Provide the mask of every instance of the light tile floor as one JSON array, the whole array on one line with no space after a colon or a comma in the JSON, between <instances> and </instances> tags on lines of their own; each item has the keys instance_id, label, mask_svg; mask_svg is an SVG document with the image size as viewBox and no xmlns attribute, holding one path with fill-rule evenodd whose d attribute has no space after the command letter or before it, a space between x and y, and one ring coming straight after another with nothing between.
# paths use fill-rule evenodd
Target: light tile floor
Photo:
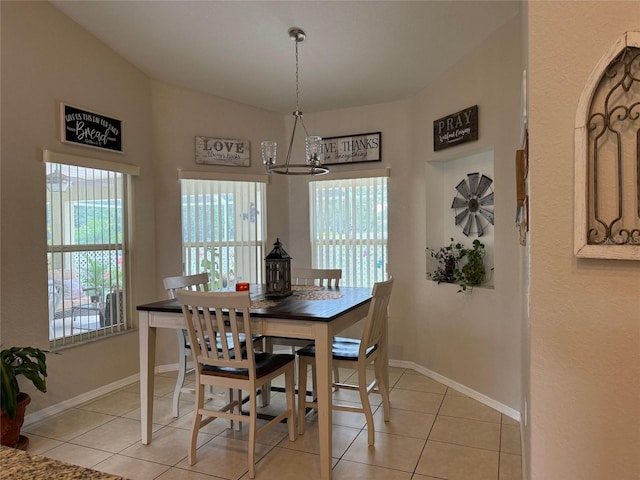
<instances>
[{"instance_id":1,"label":"light tile floor","mask_svg":"<svg viewBox=\"0 0 640 480\"><path fill-rule=\"evenodd\" d=\"M391 422L383 422L379 395L372 395L372 404L375 409L375 447L368 447L364 415L346 412L333 412L334 480L368 479L374 480L521 480L520 430L518 423L466 396L412 370L390 368ZM180 418L171 417L171 403L175 374L168 373L156 375L153 442L146 447L140 443L139 385L137 383L22 429L30 439L29 451L34 453L136 480L189 480L224 479L235 480L247 478L246 429L231 431L223 419L206 426L199 435L198 462L190 467L186 459L193 408L193 395L182 393ZM286 426L281 424L258 439L256 479L319 479L319 456L316 414L310 413L307 418L304 434L294 442L288 441ZM283 393L273 393L271 404L262 411L276 411L284 405ZM357 401L357 392L339 391L334 394L343 401ZM346 370L341 372L341 378L348 378L353 372ZM217 395L211 401L220 402L223 396Z\"/></svg>"}]
</instances>

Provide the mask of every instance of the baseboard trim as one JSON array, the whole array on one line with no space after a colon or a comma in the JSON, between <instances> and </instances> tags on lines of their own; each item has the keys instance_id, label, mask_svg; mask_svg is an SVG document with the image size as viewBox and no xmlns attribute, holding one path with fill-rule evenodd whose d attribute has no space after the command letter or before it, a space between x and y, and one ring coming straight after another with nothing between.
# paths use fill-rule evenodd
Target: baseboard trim
<instances>
[{"instance_id":1,"label":"baseboard trim","mask_svg":"<svg viewBox=\"0 0 640 480\"><path fill-rule=\"evenodd\" d=\"M497 401L487 396L435 372L412 362L396 360L390 360L389 365L395 367L411 369L443 384L459 392L464 394L485 405L496 410L514 420L520 422L521 418L520 412Z\"/></svg>"},{"instance_id":2,"label":"baseboard trim","mask_svg":"<svg viewBox=\"0 0 640 480\"><path fill-rule=\"evenodd\" d=\"M74 407L95 399L131 384L139 380L139 374L136 374L111 383L51 406L25 416L24 426L27 426Z\"/></svg>"},{"instance_id":3,"label":"baseboard trim","mask_svg":"<svg viewBox=\"0 0 640 480\"><path fill-rule=\"evenodd\" d=\"M505 415L519 422L521 421L520 412L478 392L437 373L412 362L396 360L389 360L389 366L411 369L456 390ZM139 374L136 374L106 385L30 414L26 415L24 425L28 426L54 415L92 400L126 386L139 380ZM178 363L156 366L154 370L156 374L177 371Z\"/></svg>"}]
</instances>

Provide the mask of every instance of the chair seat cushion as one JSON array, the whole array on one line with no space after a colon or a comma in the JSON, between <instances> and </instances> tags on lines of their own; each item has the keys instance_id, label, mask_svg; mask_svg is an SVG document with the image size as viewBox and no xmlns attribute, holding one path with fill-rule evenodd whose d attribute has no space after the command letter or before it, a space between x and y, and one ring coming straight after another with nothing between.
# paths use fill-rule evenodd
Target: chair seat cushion
<instances>
[{"instance_id":1,"label":"chair seat cushion","mask_svg":"<svg viewBox=\"0 0 640 480\"><path fill-rule=\"evenodd\" d=\"M260 378L269 374L279 369L285 365L295 360L295 356L290 354L274 354L262 352L254 353L256 368L256 377ZM249 379L248 369L242 368L220 367L209 365L205 365L201 374L220 376L232 378Z\"/></svg>"},{"instance_id":2,"label":"chair seat cushion","mask_svg":"<svg viewBox=\"0 0 640 480\"><path fill-rule=\"evenodd\" d=\"M332 347L332 354L334 359L338 360L353 361L357 361L360 347L360 340L346 337L334 337ZM316 357L315 343L301 349L296 352L299 355L309 357ZM377 349L377 345L370 347L367 351L367 356L368 356Z\"/></svg>"}]
</instances>

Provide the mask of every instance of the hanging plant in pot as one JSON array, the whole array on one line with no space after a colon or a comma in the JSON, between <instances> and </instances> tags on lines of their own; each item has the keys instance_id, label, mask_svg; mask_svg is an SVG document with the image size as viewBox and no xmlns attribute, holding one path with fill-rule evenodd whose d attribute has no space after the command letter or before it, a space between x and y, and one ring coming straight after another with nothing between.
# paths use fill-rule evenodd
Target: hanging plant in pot
<instances>
[{"instance_id":1,"label":"hanging plant in pot","mask_svg":"<svg viewBox=\"0 0 640 480\"><path fill-rule=\"evenodd\" d=\"M30 403L31 399L27 393L20 391L17 376L21 375L30 380L39 391L46 392L46 379L47 373L45 351L31 347L11 347L0 352L0 363L2 376L0 397L1 405L1 445L10 447L25 448L28 444L28 439L20 435L25 413L26 406Z\"/></svg>"},{"instance_id":2,"label":"hanging plant in pot","mask_svg":"<svg viewBox=\"0 0 640 480\"><path fill-rule=\"evenodd\" d=\"M427 249L435 264L433 270L427 273L428 277L438 283L453 283L459 286L458 292L471 292L473 287L482 284L485 279L486 269L484 263L485 249L485 245L477 239L473 241L472 247L467 247L451 238L451 243L437 250Z\"/></svg>"}]
</instances>

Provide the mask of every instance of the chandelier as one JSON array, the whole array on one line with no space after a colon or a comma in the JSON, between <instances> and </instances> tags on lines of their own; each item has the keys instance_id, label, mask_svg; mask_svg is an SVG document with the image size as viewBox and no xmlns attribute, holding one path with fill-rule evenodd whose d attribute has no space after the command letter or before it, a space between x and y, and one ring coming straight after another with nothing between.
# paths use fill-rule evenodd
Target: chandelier
<instances>
[{"instance_id":1,"label":"chandelier","mask_svg":"<svg viewBox=\"0 0 640 480\"><path fill-rule=\"evenodd\" d=\"M268 173L273 173L285 175L322 175L328 173L329 169L322 166L322 138L318 136L310 136L304 124L303 114L299 106L299 85L298 44L306 38L305 33L301 28L293 27L288 30L289 38L295 42L296 78L296 107L293 113L294 119L294 123L285 163L278 165L276 158L277 142L273 141L263 141L261 144L262 160ZM298 120L299 120L306 135L305 140L306 163L291 163L291 156Z\"/></svg>"}]
</instances>

